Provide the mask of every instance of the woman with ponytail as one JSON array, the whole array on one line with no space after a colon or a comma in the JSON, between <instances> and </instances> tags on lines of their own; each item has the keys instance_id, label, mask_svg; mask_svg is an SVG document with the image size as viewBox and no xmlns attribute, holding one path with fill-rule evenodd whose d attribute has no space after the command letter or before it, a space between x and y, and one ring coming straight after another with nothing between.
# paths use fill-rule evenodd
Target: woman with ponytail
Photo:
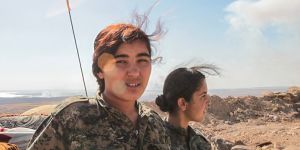
<instances>
[{"instance_id":1,"label":"woman with ponytail","mask_svg":"<svg viewBox=\"0 0 300 150\"><path fill-rule=\"evenodd\" d=\"M164 83L163 94L156 98L156 103L159 107L161 111L168 112L169 116L165 121L165 126L170 137L171 141L171 149L175 150L207 150L212 149L210 142L202 135L200 131L189 126L189 121L201 122L204 118L209 101L205 76L202 72L205 72L209 74L219 74L216 67L211 65L207 65L205 66L199 66L188 68L179 68L171 72L167 77Z\"/></svg>"}]
</instances>

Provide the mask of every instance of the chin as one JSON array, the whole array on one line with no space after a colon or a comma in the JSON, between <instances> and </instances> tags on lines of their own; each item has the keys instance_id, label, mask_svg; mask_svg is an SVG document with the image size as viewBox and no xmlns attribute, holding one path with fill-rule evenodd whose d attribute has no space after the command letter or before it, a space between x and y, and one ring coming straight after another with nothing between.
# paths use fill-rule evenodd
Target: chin
<instances>
[{"instance_id":1,"label":"chin","mask_svg":"<svg viewBox=\"0 0 300 150\"><path fill-rule=\"evenodd\" d=\"M198 118L194 121L198 122L202 122L204 119L204 117L200 117L202 118Z\"/></svg>"},{"instance_id":2,"label":"chin","mask_svg":"<svg viewBox=\"0 0 300 150\"><path fill-rule=\"evenodd\" d=\"M128 97L128 99L126 100L130 101L134 101L138 100L141 96L141 94L136 94L130 93L132 94L127 94L123 96Z\"/></svg>"},{"instance_id":3,"label":"chin","mask_svg":"<svg viewBox=\"0 0 300 150\"><path fill-rule=\"evenodd\" d=\"M205 118L201 118L201 120L200 118L198 122L202 122L204 119Z\"/></svg>"},{"instance_id":4,"label":"chin","mask_svg":"<svg viewBox=\"0 0 300 150\"><path fill-rule=\"evenodd\" d=\"M143 90L128 90L125 95L127 96L125 97L129 97L131 99L135 99L135 100L139 99L142 95L143 94Z\"/></svg>"}]
</instances>

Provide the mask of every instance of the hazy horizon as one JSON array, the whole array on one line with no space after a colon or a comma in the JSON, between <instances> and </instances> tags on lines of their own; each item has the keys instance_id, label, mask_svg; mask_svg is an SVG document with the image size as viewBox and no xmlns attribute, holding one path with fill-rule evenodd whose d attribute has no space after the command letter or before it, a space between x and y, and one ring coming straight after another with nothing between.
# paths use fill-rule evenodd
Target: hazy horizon
<instances>
[{"instance_id":1,"label":"hazy horizon","mask_svg":"<svg viewBox=\"0 0 300 150\"><path fill-rule=\"evenodd\" d=\"M84 90L59 90L55 89L57 90L0 90L0 99L19 98L45 98L62 97L66 97L80 95L85 95L85 94ZM262 96L264 93L269 92L285 92L287 91L289 87L256 87L254 88L247 88L225 89L208 89L208 93L211 95L217 95L221 97L234 96L234 97L243 96ZM144 99L148 100L151 99L155 99L157 95L161 94L163 90L146 90L140 99ZM93 98L96 94L96 90L89 90L88 92L88 96Z\"/></svg>"}]
</instances>

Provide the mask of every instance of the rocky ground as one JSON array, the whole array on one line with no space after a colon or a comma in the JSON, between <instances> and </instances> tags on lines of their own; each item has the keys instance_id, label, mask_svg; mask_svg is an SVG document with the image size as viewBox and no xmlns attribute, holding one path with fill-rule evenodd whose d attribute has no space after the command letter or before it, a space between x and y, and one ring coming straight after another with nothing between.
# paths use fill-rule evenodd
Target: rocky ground
<instances>
[{"instance_id":1,"label":"rocky ground","mask_svg":"<svg viewBox=\"0 0 300 150\"><path fill-rule=\"evenodd\" d=\"M233 98L235 97L228 97L224 99L220 99L218 96L212 96L211 102L206 120L204 121L204 125L195 125L200 127L211 137L215 139L225 139L231 142L232 146L237 145L245 145L249 146L249 149L261 149L300 149L300 87L291 87L287 92L271 93L267 93L261 97L256 97L250 96Z\"/></svg>"},{"instance_id":2,"label":"rocky ground","mask_svg":"<svg viewBox=\"0 0 300 150\"><path fill-rule=\"evenodd\" d=\"M207 137L217 145L220 150L228 150L232 149L237 150L259 149L290 150L300 150L300 87L291 87L287 92L267 93L260 97L249 96L243 97L230 97L222 98L218 96L211 96L211 101L205 119L202 123L193 123L190 125L201 129ZM148 105L160 113L161 116L165 117L166 113L160 112L154 103L148 103Z\"/></svg>"},{"instance_id":3,"label":"rocky ground","mask_svg":"<svg viewBox=\"0 0 300 150\"><path fill-rule=\"evenodd\" d=\"M194 125L201 128L205 132L208 137L214 141L219 145L220 149L224 150L238 147L246 149L270 149L283 150L281 149L290 150L300 150L300 121L294 121L272 122L267 122L257 119L259 120L251 120L248 122L242 122L229 125L230 124L206 125L207 126L199 125ZM266 146L260 146L258 145L265 145Z\"/></svg>"},{"instance_id":4,"label":"rocky ground","mask_svg":"<svg viewBox=\"0 0 300 150\"><path fill-rule=\"evenodd\" d=\"M205 135L221 150L258 150L262 149L267 150L300 150L300 87L291 87L287 92L267 93L260 97L249 96L243 97L230 97L222 98L218 96L211 96L211 101L205 119L202 123L192 123L191 125L202 130ZM27 120L27 125L36 127L36 124L32 124L33 120L37 119L36 115L42 114L43 119L56 105L49 105L47 106L43 106L32 109L22 114L21 121L23 122ZM12 115L8 116L0 116L0 126L5 124L10 126L19 125L18 120L20 117ZM144 102L150 107L159 113L162 117L166 117L167 113L160 112L154 102ZM7 121L13 117L18 119L15 122ZM24 117L35 114L29 118Z\"/></svg>"}]
</instances>

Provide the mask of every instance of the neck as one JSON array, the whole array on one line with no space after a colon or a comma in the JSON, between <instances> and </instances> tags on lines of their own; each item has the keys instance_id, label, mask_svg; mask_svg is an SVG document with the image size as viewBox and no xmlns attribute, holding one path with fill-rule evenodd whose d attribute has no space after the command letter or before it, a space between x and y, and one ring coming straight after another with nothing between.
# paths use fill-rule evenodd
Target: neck
<instances>
[{"instance_id":1,"label":"neck","mask_svg":"<svg viewBox=\"0 0 300 150\"><path fill-rule=\"evenodd\" d=\"M184 114L178 113L176 114L169 114L168 120L168 124L169 123L176 127L180 127L186 129L187 129L188 125L188 122L190 122L186 119L185 118L183 115Z\"/></svg>"},{"instance_id":2,"label":"neck","mask_svg":"<svg viewBox=\"0 0 300 150\"><path fill-rule=\"evenodd\" d=\"M127 116L135 126L137 120L138 114L137 110L135 106L136 101L128 101L120 99L115 97L110 97L106 95L108 94L103 93L103 97L106 102L111 106L118 110Z\"/></svg>"}]
</instances>

